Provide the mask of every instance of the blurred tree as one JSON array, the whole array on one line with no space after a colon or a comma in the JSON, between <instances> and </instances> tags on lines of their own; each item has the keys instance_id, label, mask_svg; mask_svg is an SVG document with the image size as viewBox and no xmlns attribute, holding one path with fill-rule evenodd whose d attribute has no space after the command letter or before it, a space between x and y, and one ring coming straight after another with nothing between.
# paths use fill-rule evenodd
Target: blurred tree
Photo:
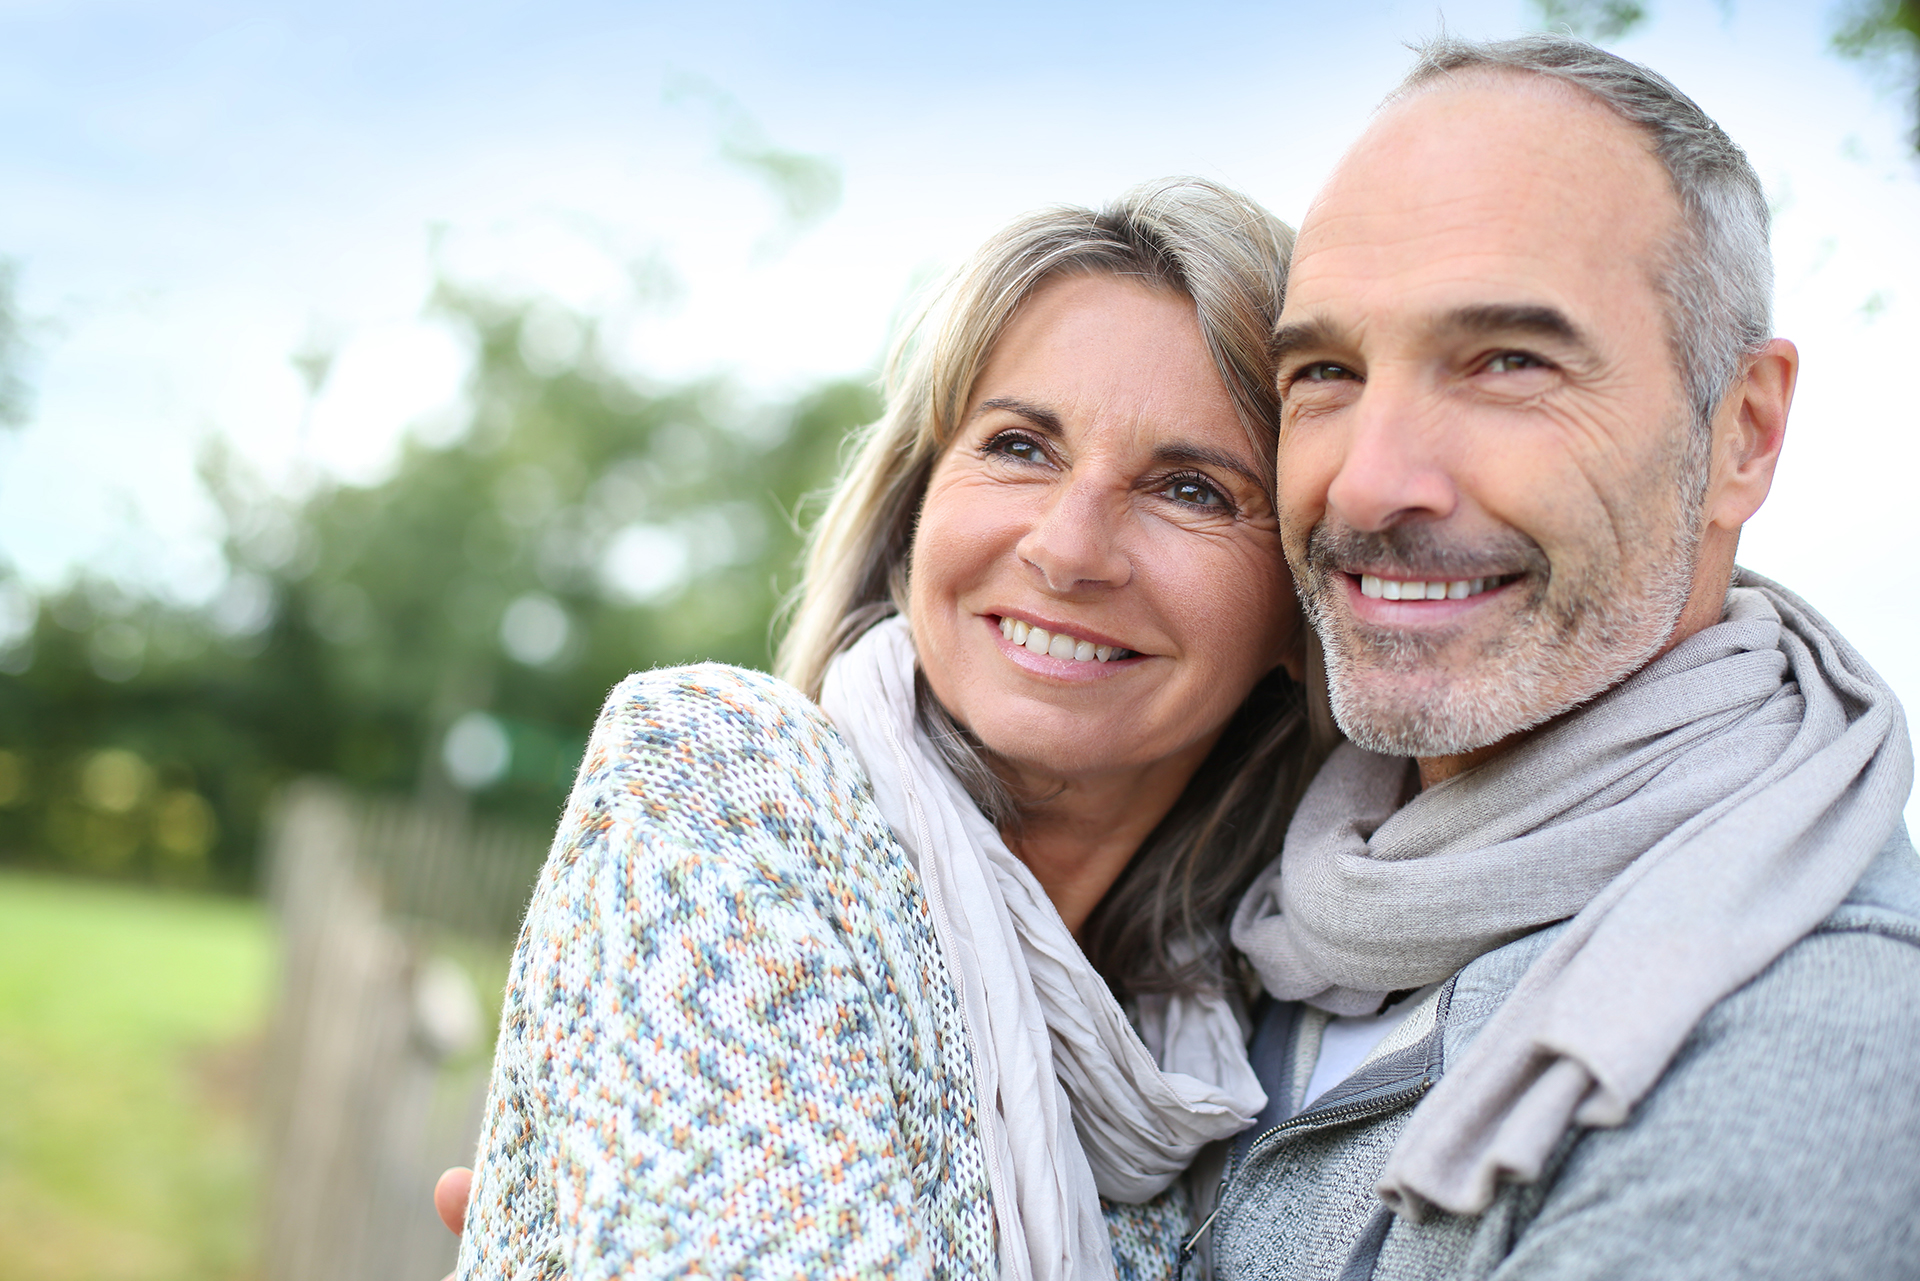
<instances>
[{"instance_id":1,"label":"blurred tree","mask_svg":"<svg viewBox=\"0 0 1920 1281\"><path fill-rule=\"evenodd\" d=\"M719 157L733 168L759 182L777 202L778 229L760 243L759 251L764 257L779 253L797 237L827 219L840 205L843 183L840 167L826 157L790 150L773 142L759 123L733 95L703 77L683 73L671 79L666 92L666 101L703 108L712 118Z\"/></svg>"},{"instance_id":2,"label":"blurred tree","mask_svg":"<svg viewBox=\"0 0 1920 1281\"><path fill-rule=\"evenodd\" d=\"M42 603L11 582L0 582L0 859L41 856L103 872L248 883L263 803L276 785L301 772L327 772L369 790L406 792L543 828L554 822L600 700L623 674L653 665L707 659L766 666L770 620L799 551L794 514L804 494L829 482L848 430L878 414L877 397L865 383L832 383L782 406L754 405L719 380L662 386L616 372L601 354L593 321L546 302L513 305L445 286L435 303L441 317L469 334L475 353L466 430L450 444L407 443L391 477L367 488L326 482L297 498L269 491L218 447L203 458L203 475L226 516L230 581L209 608L187 611L88 580Z\"/></svg>"},{"instance_id":3,"label":"blurred tree","mask_svg":"<svg viewBox=\"0 0 1920 1281\"><path fill-rule=\"evenodd\" d=\"M1916 155L1920 155L1920 0L1848 0L1836 12L1836 27L1830 46L1841 56L1873 65L1908 100L1914 126L1909 139ZM1643 27L1651 15L1649 8L1636 0L1531 0L1541 24L1597 42L1615 41ZM1721 0L1723 11L1731 12L1732 0Z\"/></svg>"},{"instance_id":4,"label":"blurred tree","mask_svg":"<svg viewBox=\"0 0 1920 1281\"><path fill-rule=\"evenodd\" d=\"M1842 12L1832 45L1841 55L1873 64L1882 70L1908 99L1913 121L1910 142L1916 154L1920 154L1920 0L1857 0Z\"/></svg>"},{"instance_id":5,"label":"blurred tree","mask_svg":"<svg viewBox=\"0 0 1920 1281\"><path fill-rule=\"evenodd\" d=\"M1648 16L1647 8L1634 0L1533 0L1541 22L1549 28L1563 28L1583 38L1597 42L1605 42L1621 38L1644 24Z\"/></svg>"},{"instance_id":6,"label":"blurred tree","mask_svg":"<svg viewBox=\"0 0 1920 1281\"><path fill-rule=\"evenodd\" d=\"M18 265L10 260L0 259L0 427L18 426L26 421L29 407L29 390L23 367L27 353L24 322L17 308Z\"/></svg>"}]
</instances>

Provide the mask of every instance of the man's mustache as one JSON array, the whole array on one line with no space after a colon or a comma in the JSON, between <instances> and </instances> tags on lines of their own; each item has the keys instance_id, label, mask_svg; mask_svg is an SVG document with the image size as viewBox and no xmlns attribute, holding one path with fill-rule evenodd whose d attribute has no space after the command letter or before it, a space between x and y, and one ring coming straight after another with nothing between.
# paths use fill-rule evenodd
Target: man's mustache
<instances>
[{"instance_id":1,"label":"man's mustache","mask_svg":"<svg viewBox=\"0 0 1920 1281\"><path fill-rule=\"evenodd\" d=\"M1515 529L1504 529L1470 542L1444 536L1439 525L1429 522L1397 524L1379 531L1363 531L1322 522L1310 533L1307 552L1307 577L1318 591L1334 573L1365 573L1396 579L1433 581L1527 575L1544 582L1549 570L1549 560L1536 542Z\"/></svg>"}]
</instances>

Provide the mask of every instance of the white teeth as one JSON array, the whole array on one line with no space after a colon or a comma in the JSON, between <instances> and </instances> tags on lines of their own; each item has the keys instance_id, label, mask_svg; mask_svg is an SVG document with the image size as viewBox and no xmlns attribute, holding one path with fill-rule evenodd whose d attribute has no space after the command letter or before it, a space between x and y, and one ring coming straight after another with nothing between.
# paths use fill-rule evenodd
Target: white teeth
<instances>
[{"instance_id":1,"label":"white teeth","mask_svg":"<svg viewBox=\"0 0 1920 1281\"><path fill-rule=\"evenodd\" d=\"M1020 645L1034 653L1081 662L1109 662L1115 655L1125 656L1130 652L1118 647L1101 645L1062 633L1052 633L1019 620L1001 616L1000 629L1003 636L1016 645Z\"/></svg>"},{"instance_id":2,"label":"white teeth","mask_svg":"<svg viewBox=\"0 0 1920 1281\"><path fill-rule=\"evenodd\" d=\"M1359 584L1362 595L1369 598L1393 600L1458 600L1473 597L1503 582L1499 576L1459 580L1429 581L1387 579L1369 574L1360 574Z\"/></svg>"}]
</instances>

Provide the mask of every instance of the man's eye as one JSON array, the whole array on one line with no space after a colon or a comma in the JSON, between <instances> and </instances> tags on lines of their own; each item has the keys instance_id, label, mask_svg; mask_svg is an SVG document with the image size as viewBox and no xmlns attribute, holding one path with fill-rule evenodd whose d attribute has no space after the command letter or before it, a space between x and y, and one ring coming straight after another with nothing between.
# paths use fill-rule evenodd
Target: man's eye
<instances>
[{"instance_id":1,"label":"man's eye","mask_svg":"<svg viewBox=\"0 0 1920 1281\"><path fill-rule=\"evenodd\" d=\"M1293 377L1293 381L1319 382L1356 379L1357 375L1347 368L1332 362L1321 361L1308 364L1297 371Z\"/></svg>"},{"instance_id":2,"label":"man's eye","mask_svg":"<svg viewBox=\"0 0 1920 1281\"><path fill-rule=\"evenodd\" d=\"M997 454L1030 463L1044 463L1048 460L1043 447L1030 437L1023 434L1008 432L995 437L988 441L983 451L988 454Z\"/></svg>"},{"instance_id":3,"label":"man's eye","mask_svg":"<svg viewBox=\"0 0 1920 1281\"><path fill-rule=\"evenodd\" d=\"M1485 367L1489 372L1498 373L1515 372L1525 369L1546 367L1546 362L1528 353L1515 351L1497 353L1488 360Z\"/></svg>"},{"instance_id":4,"label":"man's eye","mask_svg":"<svg viewBox=\"0 0 1920 1281\"><path fill-rule=\"evenodd\" d=\"M1181 476L1170 481L1161 492L1166 498L1186 505L1217 510L1229 508L1231 504L1224 494L1211 483L1199 477Z\"/></svg>"}]
</instances>

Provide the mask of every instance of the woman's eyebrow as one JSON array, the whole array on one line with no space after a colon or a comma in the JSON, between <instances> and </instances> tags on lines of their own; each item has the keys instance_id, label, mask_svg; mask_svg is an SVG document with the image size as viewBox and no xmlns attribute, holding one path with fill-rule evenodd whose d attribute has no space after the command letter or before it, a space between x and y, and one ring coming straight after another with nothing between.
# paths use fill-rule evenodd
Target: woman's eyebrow
<instances>
[{"instance_id":1,"label":"woman's eyebrow","mask_svg":"<svg viewBox=\"0 0 1920 1281\"><path fill-rule=\"evenodd\" d=\"M1157 446L1153 452L1153 460L1160 465L1192 465L1217 467L1232 472L1256 486L1264 487L1268 482L1231 453L1187 443L1170 443ZM1065 435L1062 420L1050 410L1013 398L999 397L982 401L971 416L976 419L991 410L1009 412L1025 419L1044 434L1052 438L1061 438Z\"/></svg>"},{"instance_id":2,"label":"woman's eyebrow","mask_svg":"<svg viewBox=\"0 0 1920 1281\"><path fill-rule=\"evenodd\" d=\"M1268 482L1232 454L1196 445L1177 443L1159 446L1154 451L1154 458L1157 463L1172 465L1195 465L1217 467L1238 475L1254 486L1264 488Z\"/></svg>"},{"instance_id":3,"label":"woman's eyebrow","mask_svg":"<svg viewBox=\"0 0 1920 1281\"><path fill-rule=\"evenodd\" d=\"M1025 419L1038 430L1052 438L1061 438L1064 434L1064 426L1058 415L1048 409L1012 398L999 397L986 400L980 403L970 418L975 419L990 411L998 410L1012 413Z\"/></svg>"}]
</instances>

